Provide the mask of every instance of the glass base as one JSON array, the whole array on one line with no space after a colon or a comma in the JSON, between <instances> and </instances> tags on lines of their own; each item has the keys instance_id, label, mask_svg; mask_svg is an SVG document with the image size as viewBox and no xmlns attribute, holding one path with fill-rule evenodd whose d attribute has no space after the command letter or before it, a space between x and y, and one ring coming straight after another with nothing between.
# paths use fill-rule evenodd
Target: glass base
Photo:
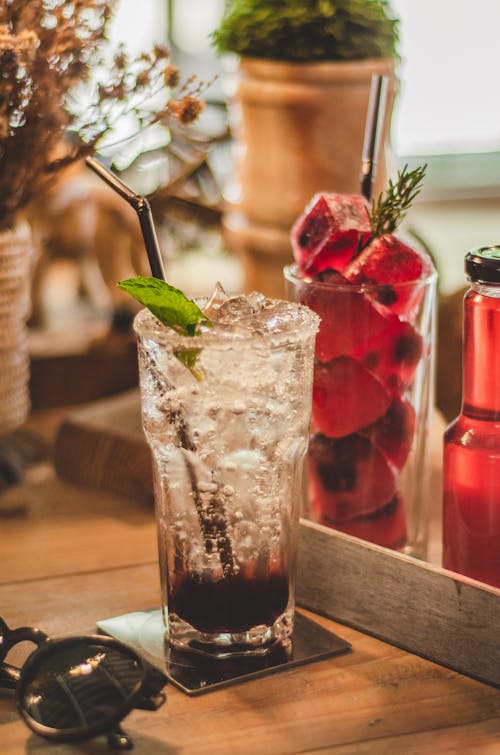
<instances>
[{"instance_id":1,"label":"glass base","mask_svg":"<svg viewBox=\"0 0 500 755\"><path fill-rule=\"evenodd\" d=\"M349 643L300 613L295 614L292 639L287 639L283 648L279 641L274 644L271 651L264 655L246 655L231 659L223 659L202 654L176 650L166 644L164 624L161 609L134 612L96 622L99 630L129 644L141 653L149 662L166 671L169 681L187 695L200 695L233 684L250 680L348 652L352 648Z\"/></svg>"},{"instance_id":2,"label":"glass base","mask_svg":"<svg viewBox=\"0 0 500 755\"><path fill-rule=\"evenodd\" d=\"M171 612L165 622L167 627L166 640L172 648L224 659L245 656L264 656L272 652L277 643L284 647L289 643L293 630L293 612L285 612L270 626L260 625L243 632L222 632L208 633L197 630Z\"/></svg>"}]
</instances>

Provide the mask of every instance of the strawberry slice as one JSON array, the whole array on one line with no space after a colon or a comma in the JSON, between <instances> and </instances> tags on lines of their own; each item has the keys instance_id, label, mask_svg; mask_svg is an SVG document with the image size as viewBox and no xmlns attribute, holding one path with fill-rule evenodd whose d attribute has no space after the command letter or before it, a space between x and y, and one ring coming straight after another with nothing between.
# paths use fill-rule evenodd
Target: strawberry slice
<instances>
[{"instance_id":1,"label":"strawberry slice","mask_svg":"<svg viewBox=\"0 0 500 755\"><path fill-rule=\"evenodd\" d=\"M348 521L332 524L327 517L323 518L322 523L328 526L332 526L345 533L387 548L396 549L402 549L407 543L406 518L403 502L399 494L396 494L392 500L384 507L373 513Z\"/></svg>"},{"instance_id":2,"label":"strawberry slice","mask_svg":"<svg viewBox=\"0 0 500 755\"><path fill-rule=\"evenodd\" d=\"M400 319L395 315L386 319L386 329L370 338L352 352L352 357L358 361L380 379L392 395L400 395L410 384L413 378L415 370L422 355L422 337L409 322Z\"/></svg>"},{"instance_id":3,"label":"strawberry slice","mask_svg":"<svg viewBox=\"0 0 500 755\"><path fill-rule=\"evenodd\" d=\"M302 273L308 275L315 275L327 269L331 269L342 272L344 268L358 253L362 245L369 238L370 224L366 209L366 200L360 195L349 195L322 193L314 196L303 214L295 223L291 232L291 239L294 256Z\"/></svg>"},{"instance_id":4,"label":"strawberry slice","mask_svg":"<svg viewBox=\"0 0 500 755\"><path fill-rule=\"evenodd\" d=\"M406 399L395 397L386 414L369 427L360 430L360 434L369 438L375 445L379 447L397 469L401 470L405 463L411 449L415 430L416 417L414 408Z\"/></svg>"},{"instance_id":5,"label":"strawberry slice","mask_svg":"<svg viewBox=\"0 0 500 755\"><path fill-rule=\"evenodd\" d=\"M381 315L370 300L362 293L356 290L337 272L329 271L320 275L321 281L315 281L313 285L305 283L299 288L298 299L318 314L321 319L316 339L315 353L318 360L328 362L341 355L350 354L359 347L370 337L374 337L381 333L387 326L386 318Z\"/></svg>"},{"instance_id":6,"label":"strawberry slice","mask_svg":"<svg viewBox=\"0 0 500 755\"><path fill-rule=\"evenodd\" d=\"M386 234L376 238L364 249L362 253L347 266L343 273L346 279L354 283L376 284L380 287L371 293L382 305L412 321L424 292L424 280L433 270L432 259L425 253L416 251L392 234Z\"/></svg>"},{"instance_id":7,"label":"strawberry slice","mask_svg":"<svg viewBox=\"0 0 500 755\"><path fill-rule=\"evenodd\" d=\"M316 361L314 372L313 385L312 416L314 426L318 431L332 438L348 435L373 423L385 414L391 402L391 398L388 390L371 371L349 356L341 356L325 364Z\"/></svg>"},{"instance_id":8,"label":"strawberry slice","mask_svg":"<svg viewBox=\"0 0 500 755\"><path fill-rule=\"evenodd\" d=\"M388 503L394 495L396 486L395 474L384 455L369 439L358 434L354 434L338 439L332 439L318 433L311 438L309 449L309 494L312 508L321 519L326 519L331 523L336 524L376 511Z\"/></svg>"}]
</instances>

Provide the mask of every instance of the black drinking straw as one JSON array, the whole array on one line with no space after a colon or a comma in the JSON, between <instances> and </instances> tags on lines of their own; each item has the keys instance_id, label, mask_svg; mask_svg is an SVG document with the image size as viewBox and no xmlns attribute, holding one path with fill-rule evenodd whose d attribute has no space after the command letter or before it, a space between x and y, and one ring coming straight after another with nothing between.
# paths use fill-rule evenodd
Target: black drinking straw
<instances>
[{"instance_id":1,"label":"black drinking straw","mask_svg":"<svg viewBox=\"0 0 500 755\"><path fill-rule=\"evenodd\" d=\"M86 157L86 164L133 207L138 215L151 271L153 277L166 280L166 277L150 205L147 199L137 194L99 161L93 157ZM234 573L234 557L232 551L223 504L215 494L211 497L208 514L205 512L194 468L189 458L186 454L184 458L193 494L193 499L204 538L206 551L210 553L215 539L219 547L221 560L225 574ZM183 416L178 413L170 418L176 429L177 437L180 445L184 450L194 452L196 449Z\"/></svg>"},{"instance_id":2,"label":"black drinking straw","mask_svg":"<svg viewBox=\"0 0 500 755\"><path fill-rule=\"evenodd\" d=\"M372 75L371 82L369 100L365 127L360 180L360 191L367 201L371 200L377 160L383 121L385 114L387 97L388 81L387 76L379 75Z\"/></svg>"},{"instance_id":3,"label":"black drinking straw","mask_svg":"<svg viewBox=\"0 0 500 755\"><path fill-rule=\"evenodd\" d=\"M135 193L113 173L106 168L102 163L93 157L86 157L86 164L133 207L137 214L139 219L151 271L153 277L166 280L166 276L154 224L150 205L147 199Z\"/></svg>"}]
</instances>

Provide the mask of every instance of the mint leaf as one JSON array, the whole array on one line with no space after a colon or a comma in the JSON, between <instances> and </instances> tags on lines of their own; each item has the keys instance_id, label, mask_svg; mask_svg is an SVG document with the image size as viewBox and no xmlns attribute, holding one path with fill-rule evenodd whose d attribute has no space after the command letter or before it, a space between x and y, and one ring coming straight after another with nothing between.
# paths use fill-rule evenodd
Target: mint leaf
<instances>
[{"instance_id":1,"label":"mint leaf","mask_svg":"<svg viewBox=\"0 0 500 755\"><path fill-rule=\"evenodd\" d=\"M204 315L195 302L187 298L183 292L158 278L140 276L119 282L118 286L150 310L161 323L185 335L194 336L197 325L201 322L209 322L208 318Z\"/></svg>"},{"instance_id":2,"label":"mint leaf","mask_svg":"<svg viewBox=\"0 0 500 755\"><path fill-rule=\"evenodd\" d=\"M202 350L200 349L178 349L173 352L175 357L188 369L198 381L202 380L204 376L204 371L197 366L197 359Z\"/></svg>"}]
</instances>

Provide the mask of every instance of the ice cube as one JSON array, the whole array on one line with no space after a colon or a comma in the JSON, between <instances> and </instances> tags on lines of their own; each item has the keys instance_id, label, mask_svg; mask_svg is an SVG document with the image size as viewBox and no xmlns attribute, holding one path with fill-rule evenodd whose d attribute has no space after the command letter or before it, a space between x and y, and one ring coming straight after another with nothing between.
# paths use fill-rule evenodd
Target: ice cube
<instances>
[{"instance_id":1,"label":"ice cube","mask_svg":"<svg viewBox=\"0 0 500 755\"><path fill-rule=\"evenodd\" d=\"M245 295L240 295L228 298L217 307L217 313L216 318L217 322L228 325L231 325L245 319L252 317L254 314L254 310L252 304Z\"/></svg>"},{"instance_id":2,"label":"ice cube","mask_svg":"<svg viewBox=\"0 0 500 755\"><path fill-rule=\"evenodd\" d=\"M380 287L376 293L378 301L390 310L412 321L424 292L423 284L418 282L426 278L433 270L432 259L423 251L416 251L392 234L385 234L373 240L356 259L349 264L344 271L344 276L353 283L379 284Z\"/></svg>"},{"instance_id":3,"label":"ice cube","mask_svg":"<svg viewBox=\"0 0 500 755\"><path fill-rule=\"evenodd\" d=\"M298 295L300 301L318 314L321 319L316 339L315 350L316 357L322 362L327 362L341 355L350 354L370 337L375 337L387 326L386 319L363 293L352 289L349 283L338 273L335 277L329 276L326 284L312 286L306 283L300 287Z\"/></svg>"},{"instance_id":4,"label":"ice cube","mask_svg":"<svg viewBox=\"0 0 500 755\"><path fill-rule=\"evenodd\" d=\"M217 282L211 294L202 308L203 312L209 320L216 321L218 318L218 311L221 305L229 298L221 284Z\"/></svg>"},{"instance_id":5,"label":"ice cube","mask_svg":"<svg viewBox=\"0 0 500 755\"><path fill-rule=\"evenodd\" d=\"M394 315L386 319L386 328L370 338L352 352L352 356L371 372L379 378L393 396L402 394L412 381L417 366L422 354L422 338L411 323L401 320Z\"/></svg>"},{"instance_id":6,"label":"ice cube","mask_svg":"<svg viewBox=\"0 0 500 755\"><path fill-rule=\"evenodd\" d=\"M251 306L254 312L258 312L266 308L274 305L274 302L267 298L263 293L254 291L247 295L247 299Z\"/></svg>"},{"instance_id":7,"label":"ice cube","mask_svg":"<svg viewBox=\"0 0 500 755\"><path fill-rule=\"evenodd\" d=\"M243 516L249 518L254 518L256 509L259 505L258 494L266 467L266 459L260 451L249 449L238 449L227 454L221 459L217 476L217 480L221 489L229 487L232 492L230 497L232 510L242 512Z\"/></svg>"},{"instance_id":8,"label":"ice cube","mask_svg":"<svg viewBox=\"0 0 500 755\"><path fill-rule=\"evenodd\" d=\"M348 356L342 356L326 364L316 363L314 371L312 413L314 427L322 433L332 438L348 435L373 423L385 414L391 402L389 391L376 376L357 361Z\"/></svg>"},{"instance_id":9,"label":"ice cube","mask_svg":"<svg viewBox=\"0 0 500 755\"><path fill-rule=\"evenodd\" d=\"M304 213L295 223L291 232L291 239L294 256L302 272L308 275L315 275L326 269L332 269L342 272L344 268L358 253L361 245L368 239L370 226L365 199L360 195L348 195L329 193L321 193L314 196Z\"/></svg>"},{"instance_id":10,"label":"ice cube","mask_svg":"<svg viewBox=\"0 0 500 755\"><path fill-rule=\"evenodd\" d=\"M406 518L402 497L397 493L392 500L385 506L377 511L367 515L361 516L352 520L336 523L335 528L345 533L387 548L398 549L403 548L407 541ZM323 524L329 524L328 520L324 517Z\"/></svg>"},{"instance_id":11,"label":"ice cube","mask_svg":"<svg viewBox=\"0 0 500 755\"><path fill-rule=\"evenodd\" d=\"M310 497L312 508L331 523L343 522L377 510L387 504L395 494L396 480L394 471L381 451L367 438L357 434L353 434L343 438L333 439L318 433L311 438L309 449L309 475Z\"/></svg>"},{"instance_id":12,"label":"ice cube","mask_svg":"<svg viewBox=\"0 0 500 755\"><path fill-rule=\"evenodd\" d=\"M249 327L248 322L254 315L264 309L271 302L262 294L255 292L247 296L242 294L233 296L228 296L219 282L217 283L212 293L202 308L203 313L214 323L220 323L224 325L233 325L241 322L245 328Z\"/></svg>"},{"instance_id":13,"label":"ice cube","mask_svg":"<svg viewBox=\"0 0 500 755\"><path fill-rule=\"evenodd\" d=\"M256 522L251 520L241 520L235 524L233 531L233 545L236 558L240 563L244 564L257 558L259 554L259 549L262 541L260 529Z\"/></svg>"},{"instance_id":14,"label":"ice cube","mask_svg":"<svg viewBox=\"0 0 500 755\"><path fill-rule=\"evenodd\" d=\"M395 397L386 414L371 426L360 431L360 433L367 436L374 444L378 446L394 465L397 469L401 470L411 450L415 429L415 410L408 400Z\"/></svg>"}]
</instances>

